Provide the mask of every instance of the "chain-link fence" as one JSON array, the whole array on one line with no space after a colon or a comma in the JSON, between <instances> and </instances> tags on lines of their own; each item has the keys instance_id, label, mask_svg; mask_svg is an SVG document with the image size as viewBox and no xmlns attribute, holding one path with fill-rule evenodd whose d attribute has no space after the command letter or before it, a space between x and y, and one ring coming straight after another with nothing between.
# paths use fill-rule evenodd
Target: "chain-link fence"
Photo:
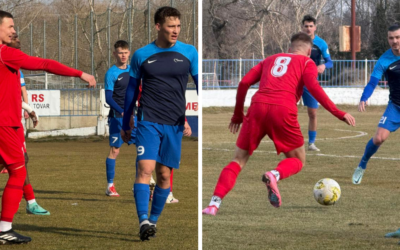
<instances>
[{"instance_id":1,"label":"chain-link fence","mask_svg":"<svg viewBox=\"0 0 400 250\"><path fill-rule=\"evenodd\" d=\"M25 53L35 56L57 60L62 63L94 75L98 82L103 82L105 73L114 63L112 52L115 41L122 39L128 41L133 56L134 51L146 45L156 39L157 33L154 28L154 14L159 7L166 6L173 6L181 12L181 22L182 26L179 40L185 43L192 44L197 47L198 41L197 33L198 29L197 16L197 0L149 0L145 1L137 1L134 6L120 7L119 11L109 9L103 13L75 14L58 15L49 13L40 18L36 18L26 27L20 29L17 17L15 21L17 32L20 38L22 49ZM52 83L62 83L66 78L54 78ZM75 79L75 84L79 84L79 79ZM29 75L35 72L24 72Z\"/></svg>"}]
</instances>

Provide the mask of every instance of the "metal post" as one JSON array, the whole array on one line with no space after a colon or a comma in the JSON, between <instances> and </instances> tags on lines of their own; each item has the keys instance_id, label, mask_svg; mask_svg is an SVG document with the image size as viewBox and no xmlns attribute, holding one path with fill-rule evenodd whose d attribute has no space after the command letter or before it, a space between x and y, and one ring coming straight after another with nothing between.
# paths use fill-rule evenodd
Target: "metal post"
<instances>
[{"instance_id":1,"label":"metal post","mask_svg":"<svg viewBox=\"0 0 400 250\"><path fill-rule=\"evenodd\" d=\"M19 32L20 34L19 30L19 26L18 26L16 31L18 36L19 36Z\"/></svg>"},{"instance_id":2,"label":"metal post","mask_svg":"<svg viewBox=\"0 0 400 250\"><path fill-rule=\"evenodd\" d=\"M75 53L75 68L78 69L78 37L77 18L77 14L75 14L74 22L75 34L75 41L74 45ZM74 78L74 82L76 85L79 81L79 79L78 78Z\"/></svg>"},{"instance_id":3,"label":"metal post","mask_svg":"<svg viewBox=\"0 0 400 250\"><path fill-rule=\"evenodd\" d=\"M355 5L355 0L352 0L351 5L351 50L352 60L355 61L356 59L356 51L355 53L356 47L356 43L355 38L356 38L355 34L356 30L355 25L355 18L356 20L355 10L356 6ZM354 67L354 62L353 65Z\"/></svg>"},{"instance_id":4,"label":"metal post","mask_svg":"<svg viewBox=\"0 0 400 250\"><path fill-rule=\"evenodd\" d=\"M60 63L62 59L61 50L61 19L59 16L58 23L58 27L59 31L58 36L58 60Z\"/></svg>"},{"instance_id":5,"label":"metal post","mask_svg":"<svg viewBox=\"0 0 400 250\"><path fill-rule=\"evenodd\" d=\"M94 36L93 19L93 13L91 10L90 15L91 32L91 74L94 75Z\"/></svg>"},{"instance_id":6,"label":"metal post","mask_svg":"<svg viewBox=\"0 0 400 250\"><path fill-rule=\"evenodd\" d=\"M46 22L44 19L43 24L43 51L44 49L43 54L43 58L46 58Z\"/></svg>"},{"instance_id":7,"label":"metal post","mask_svg":"<svg viewBox=\"0 0 400 250\"><path fill-rule=\"evenodd\" d=\"M171 0L171 7L174 7L174 0Z\"/></svg>"},{"instance_id":8,"label":"metal post","mask_svg":"<svg viewBox=\"0 0 400 250\"><path fill-rule=\"evenodd\" d=\"M30 56L33 56L33 26L31 22L30 25ZM30 74L32 74L32 71L30 71Z\"/></svg>"},{"instance_id":9,"label":"metal post","mask_svg":"<svg viewBox=\"0 0 400 250\"><path fill-rule=\"evenodd\" d=\"M151 15L151 9L150 0L148 0L148 43L152 42L151 41L151 31L150 27L151 21L150 17Z\"/></svg>"},{"instance_id":10,"label":"metal post","mask_svg":"<svg viewBox=\"0 0 400 250\"><path fill-rule=\"evenodd\" d=\"M45 88L47 91L48 87L48 74L49 73L45 72Z\"/></svg>"},{"instance_id":11,"label":"metal post","mask_svg":"<svg viewBox=\"0 0 400 250\"><path fill-rule=\"evenodd\" d=\"M196 33L195 29L196 25L196 0L193 0L193 44L195 47L196 43Z\"/></svg>"},{"instance_id":12,"label":"metal post","mask_svg":"<svg viewBox=\"0 0 400 250\"><path fill-rule=\"evenodd\" d=\"M111 47L110 34L111 36L110 27L110 23L111 11L108 7L107 27L107 36L108 52L108 66L110 69L111 65Z\"/></svg>"},{"instance_id":13,"label":"metal post","mask_svg":"<svg viewBox=\"0 0 400 250\"><path fill-rule=\"evenodd\" d=\"M239 82L242 78L242 58L240 58L239 61Z\"/></svg>"},{"instance_id":14,"label":"metal post","mask_svg":"<svg viewBox=\"0 0 400 250\"><path fill-rule=\"evenodd\" d=\"M368 62L367 57L365 60L365 75L364 86L366 86L368 81L367 79L368 75L368 66L367 68Z\"/></svg>"}]
</instances>

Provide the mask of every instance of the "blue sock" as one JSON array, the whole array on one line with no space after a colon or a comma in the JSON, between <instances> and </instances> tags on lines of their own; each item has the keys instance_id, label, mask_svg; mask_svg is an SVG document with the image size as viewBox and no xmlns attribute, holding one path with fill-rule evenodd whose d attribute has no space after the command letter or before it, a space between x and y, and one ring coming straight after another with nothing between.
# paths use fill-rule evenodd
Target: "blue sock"
<instances>
[{"instance_id":1,"label":"blue sock","mask_svg":"<svg viewBox=\"0 0 400 250\"><path fill-rule=\"evenodd\" d=\"M317 133L317 131L310 131L309 129L308 133L309 139L309 143L314 143L316 139Z\"/></svg>"},{"instance_id":2,"label":"blue sock","mask_svg":"<svg viewBox=\"0 0 400 250\"><path fill-rule=\"evenodd\" d=\"M379 146L377 146L373 143L373 139L371 138L368 142L366 146L364 154L359 164L362 168L362 169L366 169L366 166L371 156L376 153L379 148Z\"/></svg>"},{"instance_id":3,"label":"blue sock","mask_svg":"<svg viewBox=\"0 0 400 250\"><path fill-rule=\"evenodd\" d=\"M115 164L116 160L114 159L107 158L106 161L106 169L107 179L108 183L113 183L113 181L115 174Z\"/></svg>"},{"instance_id":4,"label":"blue sock","mask_svg":"<svg viewBox=\"0 0 400 250\"><path fill-rule=\"evenodd\" d=\"M150 222L151 223L156 224L159 217L163 209L166 202L168 196L170 192L170 188L163 189L159 187L156 185L154 190L152 206L149 220Z\"/></svg>"},{"instance_id":5,"label":"blue sock","mask_svg":"<svg viewBox=\"0 0 400 250\"><path fill-rule=\"evenodd\" d=\"M150 193L149 185L147 184L135 183L134 186L134 195L137 212L137 214L139 219L139 223L140 223L145 220L148 219L148 209Z\"/></svg>"}]
</instances>

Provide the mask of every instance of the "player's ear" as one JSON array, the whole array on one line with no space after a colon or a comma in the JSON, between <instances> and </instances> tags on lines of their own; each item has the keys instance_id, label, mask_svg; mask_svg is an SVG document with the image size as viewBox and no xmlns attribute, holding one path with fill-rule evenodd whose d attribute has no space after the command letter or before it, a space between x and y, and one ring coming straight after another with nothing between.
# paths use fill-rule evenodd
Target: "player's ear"
<instances>
[{"instance_id":1,"label":"player's ear","mask_svg":"<svg viewBox=\"0 0 400 250\"><path fill-rule=\"evenodd\" d=\"M310 48L308 48L307 56L310 57L311 55L311 53L312 49Z\"/></svg>"},{"instance_id":2,"label":"player's ear","mask_svg":"<svg viewBox=\"0 0 400 250\"><path fill-rule=\"evenodd\" d=\"M161 24L160 23L156 23L156 26L155 24L157 31L159 31L161 30Z\"/></svg>"}]
</instances>

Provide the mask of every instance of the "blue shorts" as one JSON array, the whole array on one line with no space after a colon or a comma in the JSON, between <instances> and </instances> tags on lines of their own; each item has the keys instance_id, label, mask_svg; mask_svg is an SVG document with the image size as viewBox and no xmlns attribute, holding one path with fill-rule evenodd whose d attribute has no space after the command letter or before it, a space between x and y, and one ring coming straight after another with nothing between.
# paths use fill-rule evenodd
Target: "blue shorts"
<instances>
[{"instance_id":1,"label":"blue shorts","mask_svg":"<svg viewBox=\"0 0 400 250\"><path fill-rule=\"evenodd\" d=\"M168 167L178 169L181 156L181 149L184 126L182 125L167 125L146 121L138 121L136 140L137 154L137 160L154 160L159 163Z\"/></svg>"},{"instance_id":2,"label":"blue shorts","mask_svg":"<svg viewBox=\"0 0 400 250\"><path fill-rule=\"evenodd\" d=\"M304 88L303 95L302 95L304 106L306 106L310 108L317 109L318 109L319 106L317 101L311 94L305 86Z\"/></svg>"},{"instance_id":3,"label":"blue shorts","mask_svg":"<svg viewBox=\"0 0 400 250\"><path fill-rule=\"evenodd\" d=\"M109 129L109 143L110 147L113 147L120 148L123 143L120 132L121 132L123 119L122 117L118 118L114 117L109 117L108 121ZM132 131L131 135L131 139L128 143L128 145L135 144L136 138L136 126L137 120L136 116L134 117L135 121L135 127Z\"/></svg>"},{"instance_id":4,"label":"blue shorts","mask_svg":"<svg viewBox=\"0 0 400 250\"><path fill-rule=\"evenodd\" d=\"M390 100L384 113L379 122L378 127L380 127L388 130L392 132L396 131L400 126L400 106L393 104Z\"/></svg>"}]
</instances>

